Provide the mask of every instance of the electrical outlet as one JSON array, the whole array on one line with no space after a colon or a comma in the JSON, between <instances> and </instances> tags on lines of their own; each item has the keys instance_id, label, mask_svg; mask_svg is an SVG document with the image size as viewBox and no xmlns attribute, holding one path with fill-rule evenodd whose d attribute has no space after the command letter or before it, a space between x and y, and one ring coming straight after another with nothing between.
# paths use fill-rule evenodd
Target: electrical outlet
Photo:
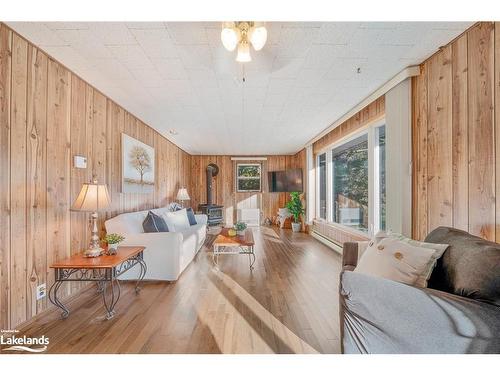
<instances>
[{"instance_id":1,"label":"electrical outlet","mask_svg":"<svg viewBox=\"0 0 500 375\"><path fill-rule=\"evenodd\" d=\"M46 297L46 285L45 283L37 286L36 293L36 299L38 300L42 299Z\"/></svg>"}]
</instances>

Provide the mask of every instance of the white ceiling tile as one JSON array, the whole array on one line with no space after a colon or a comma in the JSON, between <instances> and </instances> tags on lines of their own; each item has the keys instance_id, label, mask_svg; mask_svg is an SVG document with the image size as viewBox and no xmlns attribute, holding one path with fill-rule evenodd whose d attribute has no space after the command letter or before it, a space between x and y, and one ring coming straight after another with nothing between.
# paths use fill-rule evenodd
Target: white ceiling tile
<instances>
[{"instance_id":1,"label":"white ceiling tile","mask_svg":"<svg viewBox=\"0 0 500 375\"><path fill-rule=\"evenodd\" d=\"M49 29L46 25L42 23L26 22L8 22L8 26L9 25L21 35L36 45L40 47L51 46L65 46L70 45L63 40L53 31Z\"/></svg>"},{"instance_id":2,"label":"white ceiling tile","mask_svg":"<svg viewBox=\"0 0 500 375\"><path fill-rule=\"evenodd\" d=\"M365 23L361 22L336 23L267 22L268 40L262 51L251 50L252 62L245 64L235 62L236 52L225 51L220 41L221 22L173 22L80 23L62 22L38 23L8 23L16 31L38 45L107 95L163 134L173 128L180 132L173 141L189 152L239 154L275 154L292 153L408 65L417 64L472 24L470 23L422 22Z\"/></svg>"},{"instance_id":3,"label":"white ceiling tile","mask_svg":"<svg viewBox=\"0 0 500 375\"><path fill-rule=\"evenodd\" d=\"M273 63L271 77L274 78L287 79L296 78L299 72L304 64L305 58L276 58Z\"/></svg>"},{"instance_id":4,"label":"white ceiling tile","mask_svg":"<svg viewBox=\"0 0 500 375\"><path fill-rule=\"evenodd\" d=\"M190 45L195 44L204 44L208 43L208 39L205 30L205 24L201 22L186 23L178 22L168 22L167 25L168 30L175 44L186 44Z\"/></svg>"},{"instance_id":5,"label":"white ceiling tile","mask_svg":"<svg viewBox=\"0 0 500 375\"><path fill-rule=\"evenodd\" d=\"M92 31L98 35L102 43L106 45L118 45L133 44L137 42L126 25L122 22L93 22L89 23L89 27Z\"/></svg>"},{"instance_id":6,"label":"white ceiling tile","mask_svg":"<svg viewBox=\"0 0 500 375\"><path fill-rule=\"evenodd\" d=\"M186 72L182 63L180 59L151 59L152 63L157 70L161 77L165 79L184 80L188 79Z\"/></svg>"},{"instance_id":7,"label":"white ceiling tile","mask_svg":"<svg viewBox=\"0 0 500 375\"><path fill-rule=\"evenodd\" d=\"M186 68L196 68L205 67L209 68L213 65L211 52L208 44L201 44L197 45L187 45L177 46L178 54L183 63Z\"/></svg>"},{"instance_id":8,"label":"white ceiling tile","mask_svg":"<svg viewBox=\"0 0 500 375\"><path fill-rule=\"evenodd\" d=\"M149 66L153 66L151 60L147 57L142 48L138 45L109 45L107 47L114 57L123 63L127 68L132 69L137 69Z\"/></svg>"},{"instance_id":9,"label":"white ceiling tile","mask_svg":"<svg viewBox=\"0 0 500 375\"><path fill-rule=\"evenodd\" d=\"M126 22L126 25L130 30L135 29L165 29L166 27L163 22Z\"/></svg>"},{"instance_id":10,"label":"white ceiling tile","mask_svg":"<svg viewBox=\"0 0 500 375\"><path fill-rule=\"evenodd\" d=\"M68 30L83 29L87 29L89 28L88 23L82 22L46 22L45 24L49 29L54 30Z\"/></svg>"}]
</instances>

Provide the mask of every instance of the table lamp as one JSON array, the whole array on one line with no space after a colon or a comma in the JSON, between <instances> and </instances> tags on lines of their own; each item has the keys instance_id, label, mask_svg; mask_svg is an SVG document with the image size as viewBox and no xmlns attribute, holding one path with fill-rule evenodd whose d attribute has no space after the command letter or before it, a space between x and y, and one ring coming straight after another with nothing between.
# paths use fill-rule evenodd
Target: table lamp
<instances>
[{"instance_id":1,"label":"table lamp","mask_svg":"<svg viewBox=\"0 0 500 375\"><path fill-rule=\"evenodd\" d=\"M97 221L99 211L104 211L110 204L110 199L107 187L106 185L99 185L95 179L90 183L84 183L78 196L72 206L71 209L75 211L91 212L91 219L92 233L89 248L84 251L84 256L89 257L96 257L102 254L102 252L105 250L101 248L98 234Z\"/></svg>"},{"instance_id":2,"label":"table lamp","mask_svg":"<svg viewBox=\"0 0 500 375\"><path fill-rule=\"evenodd\" d=\"M190 200L190 197L185 187L183 187L178 190L178 191L176 199L181 202L181 205L183 209L184 207L184 201Z\"/></svg>"}]
</instances>

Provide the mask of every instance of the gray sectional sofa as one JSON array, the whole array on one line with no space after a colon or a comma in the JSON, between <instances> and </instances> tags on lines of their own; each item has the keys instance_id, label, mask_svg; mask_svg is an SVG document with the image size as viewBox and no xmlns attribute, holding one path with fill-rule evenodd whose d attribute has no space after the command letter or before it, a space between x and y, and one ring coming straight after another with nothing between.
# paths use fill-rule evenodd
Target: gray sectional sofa
<instances>
[{"instance_id":1,"label":"gray sectional sofa","mask_svg":"<svg viewBox=\"0 0 500 375\"><path fill-rule=\"evenodd\" d=\"M432 274L427 287L423 289L385 279L353 272L359 258L358 243L345 243L343 250L343 269L341 273L339 290L340 306L341 344L343 353L500 353L500 244L490 242L456 229L441 227L436 229L427 236L425 242L445 243L450 245L438 262Z\"/></svg>"}]
</instances>

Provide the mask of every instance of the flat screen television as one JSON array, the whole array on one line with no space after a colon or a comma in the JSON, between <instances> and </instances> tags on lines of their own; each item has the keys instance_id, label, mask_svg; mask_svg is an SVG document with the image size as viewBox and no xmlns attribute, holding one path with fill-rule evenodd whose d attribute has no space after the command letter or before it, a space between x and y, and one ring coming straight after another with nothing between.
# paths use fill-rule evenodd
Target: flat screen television
<instances>
[{"instance_id":1,"label":"flat screen television","mask_svg":"<svg viewBox=\"0 0 500 375\"><path fill-rule=\"evenodd\" d=\"M303 186L302 169L298 168L299 169L291 169L283 171L276 171L268 172L269 192L303 192Z\"/></svg>"}]
</instances>

